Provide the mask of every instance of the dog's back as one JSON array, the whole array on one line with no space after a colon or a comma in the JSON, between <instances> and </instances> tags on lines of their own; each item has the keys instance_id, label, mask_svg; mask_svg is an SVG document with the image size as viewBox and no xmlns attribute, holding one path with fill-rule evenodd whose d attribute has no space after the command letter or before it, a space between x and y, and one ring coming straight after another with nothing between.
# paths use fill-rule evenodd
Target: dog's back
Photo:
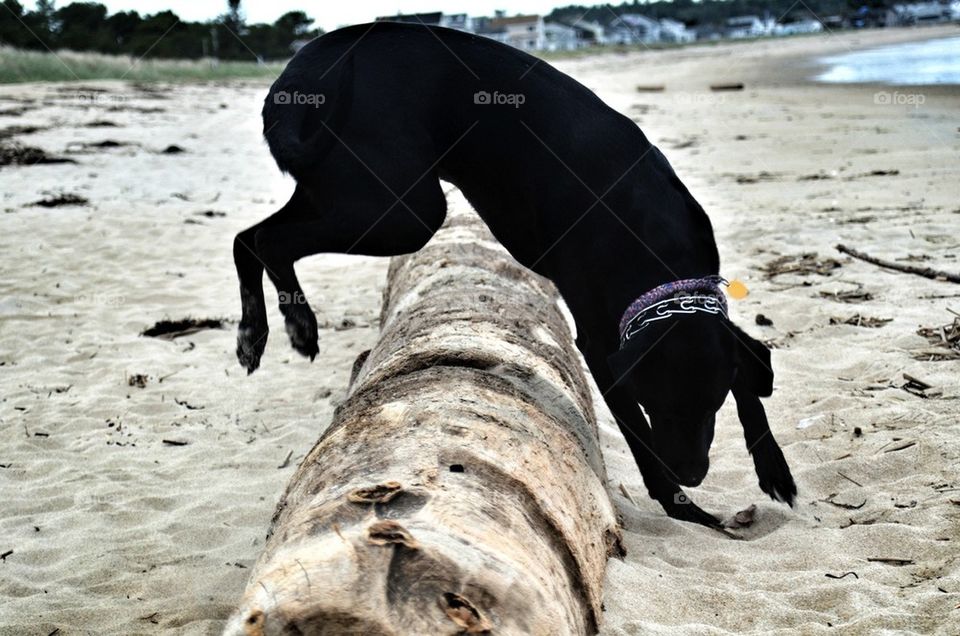
<instances>
[{"instance_id":1,"label":"dog's back","mask_svg":"<svg viewBox=\"0 0 960 636\"><path fill-rule=\"evenodd\" d=\"M264 132L278 166L319 191L332 181L341 159L329 162L332 149L340 143L350 154L368 166L388 155L398 164L415 156L419 169L395 178L393 167L376 170L393 190L402 192L427 170L459 187L496 236L518 260L539 270L538 255L561 237L558 228L566 228L604 192L606 202L626 212L634 195L633 178L616 179L637 168L636 162L651 146L634 123L606 105L589 89L533 56L483 37L442 28L385 22L348 27L316 39L301 50L273 86L264 108Z\"/></svg>"}]
</instances>

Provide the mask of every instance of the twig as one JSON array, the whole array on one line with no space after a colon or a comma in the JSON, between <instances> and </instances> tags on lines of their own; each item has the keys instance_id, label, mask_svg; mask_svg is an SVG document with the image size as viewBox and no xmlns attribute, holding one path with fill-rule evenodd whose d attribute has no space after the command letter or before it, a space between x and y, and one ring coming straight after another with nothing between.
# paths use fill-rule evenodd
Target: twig
<instances>
[{"instance_id":1,"label":"twig","mask_svg":"<svg viewBox=\"0 0 960 636\"><path fill-rule=\"evenodd\" d=\"M828 578L835 579L842 579L849 575L853 575L856 579L860 579L857 573L852 571L848 571L838 575L827 573L824 575Z\"/></svg>"},{"instance_id":2,"label":"twig","mask_svg":"<svg viewBox=\"0 0 960 636\"><path fill-rule=\"evenodd\" d=\"M844 474L838 471L837 470L837 474L847 480L859 487L863 487L864 486L860 483L851 478Z\"/></svg>"},{"instance_id":3,"label":"twig","mask_svg":"<svg viewBox=\"0 0 960 636\"><path fill-rule=\"evenodd\" d=\"M290 450L288 454L281 464L276 468L281 469L283 469L289 466L291 458L292 458L293 450Z\"/></svg>"},{"instance_id":4,"label":"twig","mask_svg":"<svg viewBox=\"0 0 960 636\"><path fill-rule=\"evenodd\" d=\"M914 563L912 559L900 558L876 557L869 557L866 561L880 563L897 566L909 565Z\"/></svg>"},{"instance_id":5,"label":"twig","mask_svg":"<svg viewBox=\"0 0 960 636\"><path fill-rule=\"evenodd\" d=\"M732 532L726 528L719 526L709 526L713 529L731 539L738 540L744 540L744 537Z\"/></svg>"},{"instance_id":6,"label":"twig","mask_svg":"<svg viewBox=\"0 0 960 636\"><path fill-rule=\"evenodd\" d=\"M637 505L636 501L633 498L622 482L619 485L619 489L623 496L635 506Z\"/></svg>"},{"instance_id":7,"label":"twig","mask_svg":"<svg viewBox=\"0 0 960 636\"><path fill-rule=\"evenodd\" d=\"M189 403L185 400L181 400L176 398L174 398L175 403L179 405L184 407L189 410L202 410L206 407L200 406L193 405Z\"/></svg>"},{"instance_id":8,"label":"twig","mask_svg":"<svg viewBox=\"0 0 960 636\"><path fill-rule=\"evenodd\" d=\"M916 441L910 441L899 445L893 448L888 449L885 451L886 453L899 451L904 450L913 446L916 445Z\"/></svg>"},{"instance_id":9,"label":"twig","mask_svg":"<svg viewBox=\"0 0 960 636\"><path fill-rule=\"evenodd\" d=\"M858 510L864 507L868 500L864 499L862 503L858 505L839 502L833 501L833 497L837 494L832 494L831 496L825 499L820 499L819 501L830 504L839 508L851 510Z\"/></svg>"},{"instance_id":10,"label":"twig","mask_svg":"<svg viewBox=\"0 0 960 636\"><path fill-rule=\"evenodd\" d=\"M925 390L929 389L934 387L930 384L929 383L907 373L902 373L904 379L916 385L918 389Z\"/></svg>"},{"instance_id":11,"label":"twig","mask_svg":"<svg viewBox=\"0 0 960 636\"><path fill-rule=\"evenodd\" d=\"M880 259L841 244L837 244L836 249L841 252L856 258L878 266L893 270L917 275L934 280L940 280L960 284L960 275L933 269L928 267L923 267L911 266Z\"/></svg>"}]
</instances>

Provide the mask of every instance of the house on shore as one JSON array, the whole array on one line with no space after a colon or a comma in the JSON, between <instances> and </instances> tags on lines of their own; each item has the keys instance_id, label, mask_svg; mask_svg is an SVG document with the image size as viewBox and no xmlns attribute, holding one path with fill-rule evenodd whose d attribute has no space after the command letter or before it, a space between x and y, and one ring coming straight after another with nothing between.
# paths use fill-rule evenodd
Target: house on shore
<instances>
[{"instance_id":1,"label":"house on shore","mask_svg":"<svg viewBox=\"0 0 960 636\"><path fill-rule=\"evenodd\" d=\"M582 47L577 30L565 24L557 22L545 22L544 27L545 50L554 52L559 51L571 51Z\"/></svg>"},{"instance_id":2,"label":"house on shore","mask_svg":"<svg viewBox=\"0 0 960 636\"><path fill-rule=\"evenodd\" d=\"M724 22L726 38L738 39L759 37L770 35L773 31L773 25L772 20L767 20L756 15L746 15L729 18Z\"/></svg>"},{"instance_id":3,"label":"house on shore","mask_svg":"<svg viewBox=\"0 0 960 636\"><path fill-rule=\"evenodd\" d=\"M474 31L473 19L469 15L464 13L456 14L446 14L439 12L414 13L410 14L399 14L388 16L382 16L375 18L375 21L386 21L419 24L430 26L437 26L455 29L470 32Z\"/></svg>"},{"instance_id":4,"label":"house on shore","mask_svg":"<svg viewBox=\"0 0 960 636\"><path fill-rule=\"evenodd\" d=\"M510 45L522 50L529 51L541 50L545 48L546 43L544 18L539 15L520 15L508 17L500 14L485 23L482 29L477 29L476 33Z\"/></svg>"},{"instance_id":5,"label":"house on shore","mask_svg":"<svg viewBox=\"0 0 960 636\"><path fill-rule=\"evenodd\" d=\"M638 14L624 14L613 20L607 30L607 43L622 45L649 44L660 42L660 24L657 20Z\"/></svg>"},{"instance_id":6,"label":"house on shore","mask_svg":"<svg viewBox=\"0 0 960 636\"><path fill-rule=\"evenodd\" d=\"M791 35L811 33L815 33L823 31L823 24L817 20L811 19L805 19L781 24L775 24L773 32L774 35Z\"/></svg>"},{"instance_id":7,"label":"house on shore","mask_svg":"<svg viewBox=\"0 0 960 636\"><path fill-rule=\"evenodd\" d=\"M958 18L957 13L960 9L956 3L949 5L932 1L930 2L921 2L910 4L897 4L888 9L885 23L889 26L907 26L945 22Z\"/></svg>"},{"instance_id":8,"label":"house on shore","mask_svg":"<svg viewBox=\"0 0 960 636\"><path fill-rule=\"evenodd\" d=\"M684 23L668 18L660 19L660 38L661 42L678 43L680 44L693 42L696 38L696 33L692 30L688 29Z\"/></svg>"}]
</instances>

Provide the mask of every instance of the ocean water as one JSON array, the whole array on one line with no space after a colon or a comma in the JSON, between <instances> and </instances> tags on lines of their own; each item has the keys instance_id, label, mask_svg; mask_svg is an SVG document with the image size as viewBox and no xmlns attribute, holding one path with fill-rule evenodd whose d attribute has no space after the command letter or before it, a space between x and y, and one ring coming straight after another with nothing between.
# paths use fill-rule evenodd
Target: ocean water
<instances>
[{"instance_id":1,"label":"ocean water","mask_svg":"<svg viewBox=\"0 0 960 636\"><path fill-rule=\"evenodd\" d=\"M832 83L879 83L898 85L960 84L960 36L926 41L894 45L820 58L819 62L830 67L815 77L818 81Z\"/></svg>"}]
</instances>

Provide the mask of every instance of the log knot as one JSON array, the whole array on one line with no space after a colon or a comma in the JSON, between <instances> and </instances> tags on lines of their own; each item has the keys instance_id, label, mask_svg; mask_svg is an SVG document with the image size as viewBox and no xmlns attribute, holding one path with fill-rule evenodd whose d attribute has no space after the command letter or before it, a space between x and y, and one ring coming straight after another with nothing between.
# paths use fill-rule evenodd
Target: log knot
<instances>
[{"instance_id":1,"label":"log knot","mask_svg":"<svg viewBox=\"0 0 960 636\"><path fill-rule=\"evenodd\" d=\"M381 545L398 544L414 550L419 549L419 545L409 532L398 522L391 520L382 520L375 523L368 528L368 542L375 545Z\"/></svg>"},{"instance_id":2,"label":"log knot","mask_svg":"<svg viewBox=\"0 0 960 636\"><path fill-rule=\"evenodd\" d=\"M391 501L404 490L401 483L394 481L390 481L384 483L368 487L357 489L348 494L348 500L355 503L385 503Z\"/></svg>"},{"instance_id":3,"label":"log knot","mask_svg":"<svg viewBox=\"0 0 960 636\"><path fill-rule=\"evenodd\" d=\"M442 596L440 602L441 607L450 619L467 634L480 634L489 633L492 629L492 625L488 618L466 598L462 595L446 591Z\"/></svg>"}]
</instances>

